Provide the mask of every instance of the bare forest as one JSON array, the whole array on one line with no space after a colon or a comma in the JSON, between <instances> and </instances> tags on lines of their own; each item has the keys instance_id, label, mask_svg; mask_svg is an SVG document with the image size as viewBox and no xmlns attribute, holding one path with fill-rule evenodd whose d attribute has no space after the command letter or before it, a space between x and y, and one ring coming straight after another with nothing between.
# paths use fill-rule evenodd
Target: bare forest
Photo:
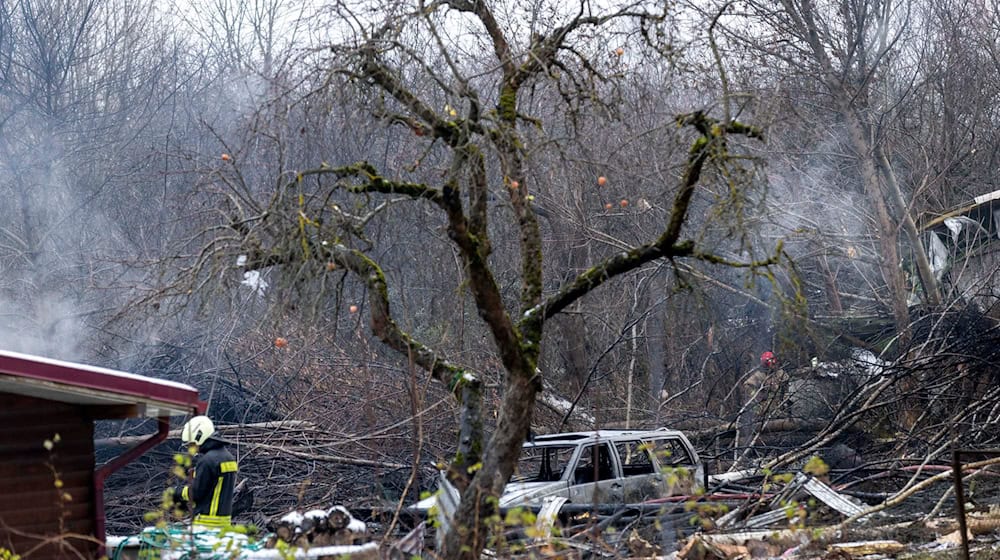
<instances>
[{"instance_id":1,"label":"bare forest","mask_svg":"<svg viewBox=\"0 0 1000 560\"><path fill-rule=\"evenodd\" d=\"M0 10L0 348L115 368L193 385L210 404L208 413L237 445L242 477L255 498L244 519L258 523L293 508L323 503L393 512L434 488L439 466L462 493L455 526L436 554L472 560L491 544L490 518L526 439L536 434L607 428L678 428L687 432L711 471L796 469L816 454L836 472L872 472L950 462L952 449L997 447L1000 421L1000 206L989 195L1000 189L1000 4L995 0L716 0L667 2L620 0L341 0L303 3L286 0L7 0ZM136 532L167 482L172 449L162 447L108 480L108 532ZM151 432L154 424L106 422L99 428L98 462L114 455L122 439Z\"/></svg>"}]
</instances>

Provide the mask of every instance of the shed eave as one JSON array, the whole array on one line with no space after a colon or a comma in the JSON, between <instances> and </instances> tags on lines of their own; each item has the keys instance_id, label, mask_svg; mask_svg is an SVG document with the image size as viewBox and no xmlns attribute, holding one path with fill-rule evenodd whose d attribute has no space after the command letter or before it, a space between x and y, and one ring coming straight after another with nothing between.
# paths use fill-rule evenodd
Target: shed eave
<instances>
[{"instance_id":1,"label":"shed eave","mask_svg":"<svg viewBox=\"0 0 1000 560\"><path fill-rule=\"evenodd\" d=\"M113 407L125 405L137 406L139 416L154 418L192 414L200 411L196 404L181 405L156 399L98 391L86 388L27 378L22 378L0 374L0 392L91 407Z\"/></svg>"},{"instance_id":2,"label":"shed eave","mask_svg":"<svg viewBox=\"0 0 1000 560\"><path fill-rule=\"evenodd\" d=\"M114 370L5 351L0 351L0 389L19 394L78 404L99 406L138 405L143 409L142 415L156 417L182 415L204 411L205 403L200 400L196 389L188 385Z\"/></svg>"}]
</instances>

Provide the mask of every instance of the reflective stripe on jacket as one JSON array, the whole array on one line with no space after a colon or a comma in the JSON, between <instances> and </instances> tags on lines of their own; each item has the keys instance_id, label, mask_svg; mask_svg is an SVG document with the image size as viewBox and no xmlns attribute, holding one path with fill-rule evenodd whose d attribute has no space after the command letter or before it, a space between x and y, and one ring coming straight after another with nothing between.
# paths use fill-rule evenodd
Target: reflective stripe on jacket
<instances>
[{"instance_id":1,"label":"reflective stripe on jacket","mask_svg":"<svg viewBox=\"0 0 1000 560\"><path fill-rule=\"evenodd\" d=\"M200 453L196 461L194 478L190 486L184 488L183 496L194 504L192 511L194 518L193 523L215 527L223 527L231 524L232 506L238 468L236 460L223 443L210 438L199 449Z\"/></svg>"}]
</instances>

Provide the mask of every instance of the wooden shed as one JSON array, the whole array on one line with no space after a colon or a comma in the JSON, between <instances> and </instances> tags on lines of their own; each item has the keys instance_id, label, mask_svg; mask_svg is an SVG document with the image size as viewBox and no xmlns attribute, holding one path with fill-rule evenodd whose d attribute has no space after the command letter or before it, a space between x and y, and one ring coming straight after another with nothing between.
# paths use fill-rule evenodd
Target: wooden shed
<instances>
[{"instance_id":1,"label":"wooden shed","mask_svg":"<svg viewBox=\"0 0 1000 560\"><path fill-rule=\"evenodd\" d=\"M190 386L118 371L9 352L0 351L0 546L20 555L24 560L97 558L101 555L105 536L105 522L103 497L104 481L109 475L167 438L170 416L203 413L206 404L199 400L197 390ZM102 419L144 418L157 418L157 432L138 445L98 468L95 464L94 441L94 421Z\"/></svg>"}]
</instances>

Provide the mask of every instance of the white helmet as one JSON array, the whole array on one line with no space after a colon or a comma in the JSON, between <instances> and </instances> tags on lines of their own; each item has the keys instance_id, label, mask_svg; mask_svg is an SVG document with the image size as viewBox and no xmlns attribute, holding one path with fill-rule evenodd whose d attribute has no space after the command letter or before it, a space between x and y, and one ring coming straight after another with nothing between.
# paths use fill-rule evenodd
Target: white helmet
<instances>
[{"instance_id":1,"label":"white helmet","mask_svg":"<svg viewBox=\"0 0 1000 560\"><path fill-rule=\"evenodd\" d=\"M215 433L214 423L206 416L200 415L192 418L183 426L181 434L181 440L186 444L195 444L200 446Z\"/></svg>"}]
</instances>

